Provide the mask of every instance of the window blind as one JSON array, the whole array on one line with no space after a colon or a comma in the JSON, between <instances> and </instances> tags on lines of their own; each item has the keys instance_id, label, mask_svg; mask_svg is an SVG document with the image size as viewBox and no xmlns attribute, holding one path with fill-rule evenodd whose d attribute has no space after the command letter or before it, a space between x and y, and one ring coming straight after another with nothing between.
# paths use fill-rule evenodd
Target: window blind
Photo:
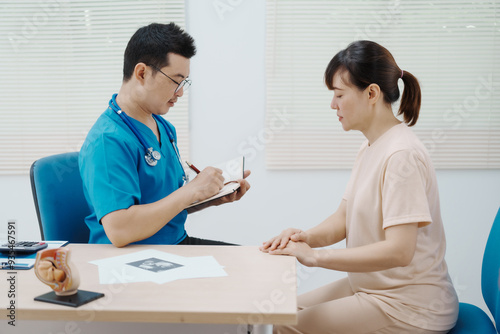
<instances>
[{"instance_id":1,"label":"window blind","mask_svg":"<svg viewBox=\"0 0 500 334\"><path fill-rule=\"evenodd\" d=\"M107 107L112 94L119 91L122 80L123 54L129 39L138 28L153 22L165 23L174 22L182 27L185 27L184 0L104 1L70 1L54 0L38 1L17 0L1 2L0 27L2 60L0 68L3 78L0 83L0 174L27 174L32 161L53 154L79 150L88 132L95 121ZM189 154L188 93L185 94L165 117L177 127L178 145L182 155L187 158Z\"/></svg>"},{"instance_id":2,"label":"window blind","mask_svg":"<svg viewBox=\"0 0 500 334\"><path fill-rule=\"evenodd\" d=\"M419 79L423 95L419 121L413 129L426 146L436 167L442 169L477 169L500 168L500 61L500 1L451 0L429 1L372 0L303 1L295 0L266 0L267 35L266 46L267 99L266 128L268 133L266 144L266 164L269 169L337 169L351 168L364 136L358 131L344 132L334 110L329 107L333 95L323 83L324 72L330 59L354 40L372 40L386 47L393 55L401 68L410 72ZM287 122L279 128L273 127L273 122L279 114L287 116ZM400 105L396 104L392 107L396 112ZM400 91L402 95L403 85L400 80Z\"/></svg>"}]
</instances>

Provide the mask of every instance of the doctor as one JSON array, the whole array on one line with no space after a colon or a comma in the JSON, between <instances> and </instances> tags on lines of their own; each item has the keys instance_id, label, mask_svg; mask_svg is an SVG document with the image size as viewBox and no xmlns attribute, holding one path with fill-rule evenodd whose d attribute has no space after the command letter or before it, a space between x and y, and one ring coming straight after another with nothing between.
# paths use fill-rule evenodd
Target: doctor
<instances>
[{"instance_id":1,"label":"doctor","mask_svg":"<svg viewBox=\"0 0 500 334\"><path fill-rule=\"evenodd\" d=\"M111 243L119 248L132 243L157 244L227 244L223 242L194 238L187 235L184 226L188 212L185 207L196 201L203 200L217 193L223 186L222 170L211 167L206 168L187 184L176 142L176 131L174 126L160 116L168 113L191 83L189 76L190 59L196 52L193 38L173 23L165 25L153 23L138 30L129 41L124 54L123 81L119 92L111 97L108 107L92 127L80 151L79 164L85 195L92 213L85 219L90 231L89 243ZM239 200L251 186L246 180L241 178L239 191L215 201L210 205L218 205ZM245 171L245 179L251 172Z\"/></svg>"}]
</instances>

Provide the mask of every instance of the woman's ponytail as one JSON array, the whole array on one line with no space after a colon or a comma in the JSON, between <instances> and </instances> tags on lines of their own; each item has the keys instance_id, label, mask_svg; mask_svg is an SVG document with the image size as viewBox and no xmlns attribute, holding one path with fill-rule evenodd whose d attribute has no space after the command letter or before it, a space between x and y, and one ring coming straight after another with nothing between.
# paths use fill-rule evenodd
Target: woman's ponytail
<instances>
[{"instance_id":1,"label":"woman's ponytail","mask_svg":"<svg viewBox=\"0 0 500 334\"><path fill-rule=\"evenodd\" d=\"M411 126L415 125L418 119L421 105L421 91L419 83L416 77L409 72L405 71L401 71L402 73L402 79L404 84L404 88L399 109L398 115L403 115L405 123Z\"/></svg>"}]
</instances>

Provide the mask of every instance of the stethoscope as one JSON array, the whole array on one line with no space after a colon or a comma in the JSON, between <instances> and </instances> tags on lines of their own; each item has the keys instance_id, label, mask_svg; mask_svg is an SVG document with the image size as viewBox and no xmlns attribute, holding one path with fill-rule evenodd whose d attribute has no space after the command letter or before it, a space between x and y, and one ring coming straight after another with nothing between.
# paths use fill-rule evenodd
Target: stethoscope
<instances>
[{"instance_id":1,"label":"stethoscope","mask_svg":"<svg viewBox=\"0 0 500 334\"><path fill-rule=\"evenodd\" d=\"M153 147L148 147L144 138L143 137L128 117L125 112L120 109L116 101L117 94L114 94L109 102L110 109L117 113L124 122L130 129L141 143L145 150L145 155L144 157L147 164L152 167L156 166L158 162L161 158L161 154L153 149ZM181 158L176 146L175 140L169 126L165 120L161 117L153 114L153 117L162 124L166 130L170 142L178 159L180 165L183 172L183 178L184 182L187 182L187 177L184 171Z\"/></svg>"}]
</instances>

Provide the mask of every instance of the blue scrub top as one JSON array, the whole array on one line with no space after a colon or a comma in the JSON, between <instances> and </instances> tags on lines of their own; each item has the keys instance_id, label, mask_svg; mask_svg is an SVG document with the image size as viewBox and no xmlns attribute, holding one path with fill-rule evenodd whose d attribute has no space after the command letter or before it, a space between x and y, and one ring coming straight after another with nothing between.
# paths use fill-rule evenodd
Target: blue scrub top
<instances>
[{"instance_id":1,"label":"blue scrub top","mask_svg":"<svg viewBox=\"0 0 500 334\"><path fill-rule=\"evenodd\" d=\"M92 213L85 219L90 231L89 243L111 243L100 221L107 214L120 209L126 209L133 205L146 204L158 201L183 186L183 170L171 143L164 125L157 121L160 134L161 146L152 131L144 124L130 117L129 118L149 146L161 153L161 158L154 167L148 165L144 159L145 150L136 136L123 120L115 112L108 108L98 119L90 131L80 151L79 160L79 167L83 183L84 193ZM154 235L144 240L135 243L142 244L176 244L180 242L187 236L184 227L187 216L187 211L183 210ZM176 141L176 131L172 124L167 122L173 135Z\"/></svg>"}]
</instances>

